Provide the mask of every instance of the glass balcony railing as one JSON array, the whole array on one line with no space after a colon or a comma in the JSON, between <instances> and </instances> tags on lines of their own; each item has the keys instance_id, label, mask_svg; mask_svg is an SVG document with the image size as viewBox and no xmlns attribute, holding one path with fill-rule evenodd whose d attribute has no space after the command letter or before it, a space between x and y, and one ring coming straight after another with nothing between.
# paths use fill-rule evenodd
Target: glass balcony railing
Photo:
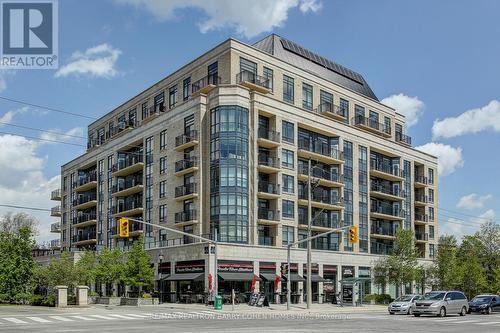
<instances>
[{"instance_id":1,"label":"glass balcony railing","mask_svg":"<svg viewBox=\"0 0 500 333\"><path fill-rule=\"evenodd\" d=\"M237 84L241 84L247 82L252 84L266 89L270 89L269 80L269 79L249 71L242 71L236 75L236 80Z\"/></svg>"},{"instance_id":2,"label":"glass balcony railing","mask_svg":"<svg viewBox=\"0 0 500 333\"><path fill-rule=\"evenodd\" d=\"M280 193L280 186L271 182L263 181L259 181L258 184L258 192L261 192L271 194L279 195Z\"/></svg>"},{"instance_id":3,"label":"glass balcony railing","mask_svg":"<svg viewBox=\"0 0 500 333\"><path fill-rule=\"evenodd\" d=\"M197 220L197 210L191 209L193 210L188 210L180 212L175 213L174 223L180 223L192 221Z\"/></svg>"},{"instance_id":4,"label":"glass balcony railing","mask_svg":"<svg viewBox=\"0 0 500 333\"><path fill-rule=\"evenodd\" d=\"M221 81L221 78L217 76L213 75L209 75L204 77L199 80L192 83L191 86L192 94L194 94L200 92L205 92L207 87L208 88L219 85Z\"/></svg>"},{"instance_id":5,"label":"glass balcony railing","mask_svg":"<svg viewBox=\"0 0 500 333\"><path fill-rule=\"evenodd\" d=\"M258 163L259 165L273 168L280 168L280 159L274 156L273 156L266 154L262 154L262 153L258 155Z\"/></svg>"},{"instance_id":6,"label":"glass balcony railing","mask_svg":"<svg viewBox=\"0 0 500 333\"><path fill-rule=\"evenodd\" d=\"M281 138L280 132L272 131L262 127L259 127L258 132L258 138L267 140L272 141L280 144Z\"/></svg>"},{"instance_id":7,"label":"glass balcony railing","mask_svg":"<svg viewBox=\"0 0 500 333\"><path fill-rule=\"evenodd\" d=\"M186 133L180 135L175 138L175 146L178 147L197 140L199 139L198 132L197 130L191 130Z\"/></svg>"},{"instance_id":8,"label":"glass balcony railing","mask_svg":"<svg viewBox=\"0 0 500 333\"><path fill-rule=\"evenodd\" d=\"M175 172L180 172L187 169L188 169L199 166L198 165L198 161L196 157L192 157L188 159L183 159L176 162L175 163Z\"/></svg>"},{"instance_id":9,"label":"glass balcony railing","mask_svg":"<svg viewBox=\"0 0 500 333\"><path fill-rule=\"evenodd\" d=\"M95 212L91 213L84 213L72 218L72 223L73 225L83 223L97 219L97 216Z\"/></svg>"},{"instance_id":10,"label":"glass balcony railing","mask_svg":"<svg viewBox=\"0 0 500 333\"><path fill-rule=\"evenodd\" d=\"M374 183L372 182L370 187L371 191L383 193L389 195L395 196L403 198L405 195L404 191L396 189L390 186L384 186L380 184Z\"/></svg>"},{"instance_id":11,"label":"glass balcony railing","mask_svg":"<svg viewBox=\"0 0 500 333\"><path fill-rule=\"evenodd\" d=\"M95 201L97 200L97 194L94 192L88 192L90 193L82 194L81 194L72 202L73 206L76 206L84 204L88 202Z\"/></svg>"},{"instance_id":12,"label":"glass balcony railing","mask_svg":"<svg viewBox=\"0 0 500 333\"><path fill-rule=\"evenodd\" d=\"M299 137L299 146L298 144L299 149L305 150L310 152L319 154L330 158L339 160L343 160L343 153L335 147L337 146L332 146L324 142L318 140L314 141L303 137Z\"/></svg>"},{"instance_id":13,"label":"glass balcony railing","mask_svg":"<svg viewBox=\"0 0 500 333\"><path fill-rule=\"evenodd\" d=\"M177 186L175 189L175 198L180 197L192 194L195 194L197 191L197 184L195 183L189 183L191 184L180 185L182 186Z\"/></svg>"},{"instance_id":14,"label":"glass balcony railing","mask_svg":"<svg viewBox=\"0 0 500 333\"><path fill-rule=\"evenodd\" d=\"M259 208L258 211L258 219L260 219L272 221L279 221L280 219L280 211L278 210L274 210L263 208Z\"/></svg>"},{"instance_id":15,"label":"glass balcony railing","mask_svg":"<svg viewBox=\"0 0 500 333\"><path fill-rule=\"evenodd\" d=\"M340 183L343 183L344 181L343 175L337 172L331 172L320 167L313 166L311 169L311 176L317 178L323 179L329 181ZM308 165L301 165L299 164L298 170L299 174L308 176Z\"/></svg>"},{"instance_id":16,"label":"glass balcony railing","mask_svg":"<svg viewBox=\"0 0 500 333\"><path fill-rule=\"evenodd\" d=\"M402 169L397 165L393 165L386 163L378 162L374 160L371 160L370 165L371 170L380 172L398 177L404 177L404 173Z\"/></svg>"},{"instance_id":17,"label":"glass balcony railing","mask_svg":"<svg viewBox=\"0 0 500 333\"><path fill-rule=\"evenodd\" d=\"M136 164L139 163L143 163L144 159L142 152L137 152L139 153L132 153L128 154L124 157L122 157L118 158L118 162L113 165L113 172L115 172L126 168Z\"/></svg>"}]
</instances>

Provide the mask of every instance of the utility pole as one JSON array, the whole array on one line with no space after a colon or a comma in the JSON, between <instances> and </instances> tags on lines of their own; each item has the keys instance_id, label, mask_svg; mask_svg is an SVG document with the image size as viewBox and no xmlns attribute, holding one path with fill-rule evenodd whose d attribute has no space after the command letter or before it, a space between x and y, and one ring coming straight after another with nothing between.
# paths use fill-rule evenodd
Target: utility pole
<instances>
[{"instance_id":1,"label":"utility pole","mask_svg":"<svg viewBox=\"0 0 500 333\"><path fill-rule=\"evenodd\" d=\"M312 243L310 239L307 244L307 279L306 283L307 309L310 309L312 301L312 292L311 269L312 263L311 265L312 257L311 251ZM311 195L312 197L311 182L311 159L308 159L308 187L307 185L308 191L308 220L307 237L309 240L311 237L312 212L312 200Z\"/></svg>"}]
</instances>

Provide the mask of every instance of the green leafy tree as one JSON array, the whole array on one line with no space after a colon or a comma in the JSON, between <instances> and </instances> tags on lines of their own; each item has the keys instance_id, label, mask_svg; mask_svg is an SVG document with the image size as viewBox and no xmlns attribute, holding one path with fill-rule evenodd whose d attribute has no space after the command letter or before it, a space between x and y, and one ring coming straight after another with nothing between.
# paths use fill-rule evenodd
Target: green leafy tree
<instances>
[{"instance_id":1,"label":"green leafy tree","mask_svg":"<svg viewBox=\"0 0 500 333\"><path fill-rule=\"evenodd\" d=\"M30 226L20 224L19 227L10 228L8 219L4 219L1 225L0 238L0 294L3 300L10 302L25 302L29 300L34 289L34 281L33 276L36 266L32 256L32 250L35 244L33 237L33 231Z\"/></svg>"},{"instance_id":2,"label":"green leafy tree","mask_svg":"<svg viewBox=\"0 0 500 333\"><path fill-rule=\"evenodd\" d=\"M101 283L106 284L110 284L117 283L124 280L124 276L125 270L124 255L120 248L115 248L111 250L105 247L103 250L96 258L95 274L94 275L95 279Z\"/></svg>"},{"instance_id":3,"label":"green leafy tree","mask_svg":"<svg viewBox=\"0 0 500 333\"><path fill-rule=\"evenodd\" d=\"M479 251L477 254L485 270L486 290L490 292L497 292L498 288L494 286L498 278L498 271L500 268L500 225L492 221L487 221L481 225L480 229L475 235L477 238Z\"/></svg>"},{"instance_id":4,"label":"green leafy tree","mask_svg":"<svg viewBox=\"0 0 500 333\"><path fill-rule=\"evenodd\" d=\"M153 285L154 280L154 269L151 264L151 258L145 250L144 247L144 240L142 235L139 239L134 242L131 249L127 254L127 259L125 271L125 283L131 286L138 287L141 292L142 287Z\"/></svg>"},{"instance_id":5,"label":"green leafy tree","mask_svg":"<svg viewBox=\"0 0 500 333\"><path fill-rule=\"evenodd\" d=\"M391 255L381 259L376 263L374 269L380 273L384 272L387 277L387 282L394 284L397 286L400 296L403 292L403 285L414 282L416 275L416 269L418 266L418 250L414 244L414 234L412 230L399 229L396 234L396 238Z\"/></svg>"},{"instance_id":6,"label":"green leafy tree","mask_svg":"<svg viewBox=\"0 0 500 333\"><path fill-rule=\"evenodd\" d=\"M432 267L429 271L430 279L430 283L433 289L439 289L444 290L451 289L455 289L460 285L461 275L456 255L457 251L457 241L454 236L444 235L439 238L437 253Z\"/></svg>"},{"instance_id":7,"label":"green leafy tree","mask_svg":"<svg viewBox=\"0 0 500 333\"><path fill-rule=\"evenodd\" d=\"M94 251L85 251L78 260L75 265L76 273L77 273L78 283L90 286L91 284L95 283L96 279L97 271L98 259Z\"/></svg>"},{"instance_id":8,"label":"green leafy tree","mask_svg":"<svg viewBox=\"0 0 500 333\"><path fill-rule=\"evenodd\" d=\"M464 236L461 244L457 251L458 271L460 275L460 285L459 289L465 292L468 297L471 298L480 293L487 288L487 282L485 276L485 271L480 259L480 254L481 248L480 239L476 236Z\"/></svg>"},{"instance_id":9,"label":"green leafy tree","mask_svg":"<svg viewBox=\"0 0 500 333\"><path fill-rule=\"evenodd\" d=\"M61 285L67 286L70 291L77 285L79 279L77 270L75 268L73 257L67 252L63 252L60 258L51 260L49 264L45 267L40 267L37 273L37 278L39 286L44 287L48 289L52 289L56 286Z\"/></svg>"}]
</instances>

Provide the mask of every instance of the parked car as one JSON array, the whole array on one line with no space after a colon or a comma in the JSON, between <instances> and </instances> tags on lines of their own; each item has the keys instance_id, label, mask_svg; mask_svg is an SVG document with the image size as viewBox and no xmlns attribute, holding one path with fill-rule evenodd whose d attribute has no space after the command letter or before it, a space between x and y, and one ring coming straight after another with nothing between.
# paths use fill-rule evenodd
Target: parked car
<instances>
[{"instance_id":1,"label":"parked car","mask_svg":"<svg viewBox=\"0 0 500 333\"><path fill-rule=\"evenodd\" d=\"M409 315L413 314L413 309L415 305L415 301L419 300L424 296L413 294L409 294L411 295L407 295L401 296L388 305L388 310L391 315L392 315L396 313L404 314L408 314Z\"/></svg>"},{"instance_id":2,"label":"parked car","mask_svg":"<svg viewBox=\"0 0 500 333\"><path fill-rule=\"evenodd\" d=\"M500 311L500 297L497 295L493 295L479 295L473 298L469 303L469 308L468 313L474 312L478 312L487 314L491 314L494 311Z\"/></svg>"},{"instance_id":3,"label":"parked car","mask_svg":"<svg viewBox=\"0 0 500 333\"><path fill-rule=\"evenodd\" d=\"M417 317L423 314L438 315L436 316L444 317L448 314L460 314L461 316L465 316L468 310L469 306L466 295L459 291L434 291L424 294L423 299L416 301L415 306L413 309L413 315Z\"/></svg>"}]
</instances>

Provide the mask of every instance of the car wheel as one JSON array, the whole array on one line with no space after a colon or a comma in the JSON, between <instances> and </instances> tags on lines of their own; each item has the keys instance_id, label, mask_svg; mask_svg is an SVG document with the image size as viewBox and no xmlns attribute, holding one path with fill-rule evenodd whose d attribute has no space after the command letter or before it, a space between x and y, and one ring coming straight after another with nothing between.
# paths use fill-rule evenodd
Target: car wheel
<instances>
[{"instance_id":1,"label":"car wheel","mask_svg":"<svg viewBox=\"0 0 500 333\"><path fill-rule=\"evenodd\" d=\"M414 314L413 313L413 310L411 306L408 310L407 314L410 315Z\"/></svg>"},{"instance_id":2,"label":"car wheel","mask_svg":"<svg viewBox=\"0 0 500 333\"><path fill-rule=\"evenodd\" d=\"M415 318L416 317L420 317L420 314L413 314Z\"/></svg>"},{"instance_id":3,"label":"car wheel","mask_svg":"<svg viewBox=\"0 0 500 333\"><path fill-rule=\"evenodd\" d=\"M438 315L440 317L445 317L446 315L446 311L445 307L441 307Z\"/></svg>"},{"instance_id":4,"label":"car wheel","mask_svg":"<svg viewBox=\"0 0 500 333\"><path fill-rule=\"evenodd\" d=\"M485 313L489 315L490 313L491 315L492 311L491 307L488 307L485 312Z\"/></svg>"},{"instance_id":5,"label":"car wheel","mask_svg":"<svg viewBox=\"0 0 500 333\"><path fill-rule=\"evenodd\" d=\"M471 314L471 310L469 310L471 309L467 310L467 314Z\"/></svg>"},{"instance_id":6,"label":"car wheel","mask_svg":"<svg viewBox=\"0 0 500 333\"><path fill-rule=\"evenodd\" d=\"M389 312L390 315L394 315L394 312Z\"/></svg>"},{"instance_id":7,"label":"car wheel","mask_svg":"<svg viewBox=\"0 0 500 333\"><path fill-rule=\"evenodd\" d=\"M463 307L462 308L459 314L461 315L459 316L465 316L467 311L466 312L466 307L465 306Z\"/></svg>"}]
</instances>

